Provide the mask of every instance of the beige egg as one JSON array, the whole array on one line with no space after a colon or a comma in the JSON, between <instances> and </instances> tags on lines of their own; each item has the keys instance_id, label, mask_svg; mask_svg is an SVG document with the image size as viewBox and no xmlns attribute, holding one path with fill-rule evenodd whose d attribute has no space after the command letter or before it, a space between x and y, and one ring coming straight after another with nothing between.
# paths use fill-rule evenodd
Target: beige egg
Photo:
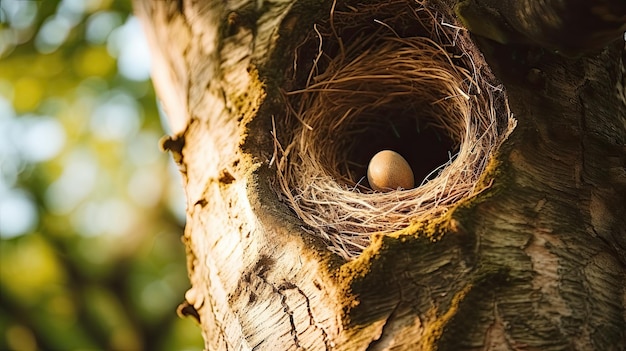
<instances>
[{"instance_id":1,"label":"beige egg","mask_svg":"<svg viewBox=\"0 0 626 351\"><path fill-rule=\"evenodd\" d=\"M386 192L400 188L405 189L410 189L414 187L414 176L411 168L407 161L398 153L390 150L383 150L374 155L370 161L368 168L367 175L370 186L373 190Z\"/></svg>"}]
</instances>

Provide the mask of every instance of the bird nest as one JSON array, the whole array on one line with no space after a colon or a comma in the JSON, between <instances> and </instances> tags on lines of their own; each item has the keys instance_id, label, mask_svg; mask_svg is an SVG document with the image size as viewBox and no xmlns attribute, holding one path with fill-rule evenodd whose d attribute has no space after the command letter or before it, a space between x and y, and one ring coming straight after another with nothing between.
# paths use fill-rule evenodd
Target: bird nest
<instances>
[{"instance_id":1,"label":"bird nest","mask_svg":"<svg viewBox=\"0 0 626 351\"><path fill-rule=\"evenodd\" d=\"M451 19L419 2L397 0L377 5L333 7L327 21L316 24L307 39L296 49L293 68L284 93L286 114L275 120L274 131L279 191L283 199L312 232L327 241L330 249L346 259L357 257L368 245L373 233L389 234L415 223L440 216L460 201L476 195L480 190L477 185L493 153L514 126L503 90L497 86L482 57L471 42L468 33ZM371 189L366 176L368 163L374 154L383 149L391 149L404 156L413 170L416 186L411 189L378 192Z\"/></svg>"}]
</instances>

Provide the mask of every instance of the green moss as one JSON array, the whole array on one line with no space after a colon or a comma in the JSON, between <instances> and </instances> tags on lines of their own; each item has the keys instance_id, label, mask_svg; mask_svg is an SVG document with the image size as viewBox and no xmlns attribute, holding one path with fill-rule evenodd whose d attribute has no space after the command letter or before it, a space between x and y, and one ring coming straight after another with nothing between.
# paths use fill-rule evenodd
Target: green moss
<instances>
[{"instance_id":1,"label":"green moss","mask_svg":"<svg viewBox=\"0 0 626 351\"><path fill-rule=\"evenodd\" d=\"M425 314L430 314L436 319L427 325L424 334L424 338L423 351L437 350L438 342L451 319L455 317L459 309L461 303L472 289L472 284L467 284L459 291L453 297L447 310L437 316L438 311L434 308Z\"/></svg>"},{"instance_id":2,"label":"green moss","mask_svg":"<svg viewBox=\"0 0 626 351\"><path fill-rule=\"evenodd\" d=\"M261 80L258 70L253 66L248 69L250 81L248 87L244 93L234 96L230 96L229 99L233 104L237 110L241 120L240 122L242 126L246 126L250 121L256 117L260 107L264 101L267 95L265 82Z\"/></svg>"}]
</instances>

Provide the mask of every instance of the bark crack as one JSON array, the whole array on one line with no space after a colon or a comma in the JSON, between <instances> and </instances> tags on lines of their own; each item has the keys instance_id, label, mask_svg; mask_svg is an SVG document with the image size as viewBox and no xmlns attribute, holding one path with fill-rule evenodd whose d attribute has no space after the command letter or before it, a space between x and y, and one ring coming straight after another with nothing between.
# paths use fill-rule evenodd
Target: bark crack
<instances>
[{"instance_id":1,"label":"bark crack","mask_svg":"<svg viewBox=\"0 0 626 351\"><path fill-rule=\"evenodd\" d=\"M316 321L311 308L310 300L306 294L295 284L286 282L282 285L289 284L289 289L295 289L305 300L305 302L310 321L310 325L311 325L317 329L322 333L323 339L325 345L325 349L328 351L332 349L331 341L329 339L328 334L321 324Z\"/></svg>"},{"instance_id":2,"label":"bark crack","mask_svg":"<svg viewBox=\"0 0 626 351\"><path fill-rule=\"evenodd\" d=\"M332 349L333 345L326 330L322 326L322 324L316 321L311 307L310 299L302 289L294 283L286 281L277 286L267 280L267 272L271 267L274 261L270 257L263 255L255 268L255 276L259 278L263 283L271 287L272 291L280 296L281 304L283 310L288 316L290 324L290 333L293 337L295 346L301 349L306 349L301 345L296 324L291 308L287 302L287 296L283 293L288 290L295 290L298 294L304 298L310 325L317 329L321 332L326 350L328 351ZM261 344L254 346L257 347Z\"/></svg>"},{"instance_id":3,"label":"bark crack","mask_svg":"<svg viewBox=\"0 0 626 351\"><path fill-rule=\"evenodd\" d=\"M272 285L271 285L275 292L279 294L281 299L281 303L283 310L288 316L291 328L290 332L293 338L295 346L299 349L303 349L300 343L296 326L293 315L293 312L289 306L287 302L287 296L283 293L290 288L286 287L287 284L294 285L291 283L285 283L280 286L276 288Z\"/></svg>"},{"instance_id":4,"label":"bark crack","mask_svg":"<svg viewBox=\"0 0 626 351\"><path fill-rule=\"evenodd\" d=\"M268 281L265 277L265 272L258 272L254 274L264 283L271 287L272 291L280 297L280 302L284 312L288 317L290 325L290 333L293 339L294 345L299 349L304 350L300 343L298 335L297 329L293 315L293 312L287 302L287 297L284 293L284 291L292 289L297 286L293 283L285 282L277 287L273 284ZM258 347L261 344L257 344L253 349Z\"/></svg>"}]
</instances>

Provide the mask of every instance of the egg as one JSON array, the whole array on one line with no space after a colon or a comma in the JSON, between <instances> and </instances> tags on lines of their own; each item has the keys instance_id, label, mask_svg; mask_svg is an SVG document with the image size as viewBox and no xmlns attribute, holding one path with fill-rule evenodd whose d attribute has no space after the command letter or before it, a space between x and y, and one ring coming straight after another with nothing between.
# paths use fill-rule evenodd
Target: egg
<instances>
[{"instance_id":1,"label":"egg","mask_svg":"<svg viewBox=\"0 0 626 351\"><path fill-rule=\"evenodd\" d=\"M383 150L373 156L368 165L367 176L370 186L373 190L385 192L400 188L405 189L410 189L414 187L414 177L412 169L406 160L397 152L389 150Z\"/></svg>"}]
</instances>

